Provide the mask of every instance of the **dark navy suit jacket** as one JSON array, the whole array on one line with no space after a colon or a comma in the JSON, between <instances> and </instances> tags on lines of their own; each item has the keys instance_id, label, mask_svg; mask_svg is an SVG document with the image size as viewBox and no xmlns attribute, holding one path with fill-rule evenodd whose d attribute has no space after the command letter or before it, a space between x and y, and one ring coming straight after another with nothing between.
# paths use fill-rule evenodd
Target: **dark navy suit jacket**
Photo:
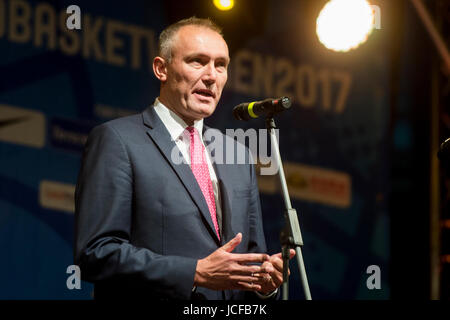
<instances>
[{"instance_id":1,"label":"dark navy suit jacket","mask_svg":"<svg viewBox=\"0 0 450 320\"><path fill-rule=\"evenodd\" d=\"M176 145L151 105L143 113L113 120L96 127L91 132L86 144L75 193L75 240L74 253L75 263L80 266L82 279L94 283L94 298L210 299L241 299L255 297L254 293L239 291L216 291L199 287L193 292L193 283L197 260L205 257L230 240L239 232L243 234L242 243L233 251L237 253L265 253L266 249L255 169L252 164L213 164L219 181L222 207L221 228L221 242L216 235L208 208L200 188L188 164L173 164L171 154ZM221 133L223 140L224 159L227 151L225 141L249 154L247 149L233 139Z\"/></svg>"}]
</instances>

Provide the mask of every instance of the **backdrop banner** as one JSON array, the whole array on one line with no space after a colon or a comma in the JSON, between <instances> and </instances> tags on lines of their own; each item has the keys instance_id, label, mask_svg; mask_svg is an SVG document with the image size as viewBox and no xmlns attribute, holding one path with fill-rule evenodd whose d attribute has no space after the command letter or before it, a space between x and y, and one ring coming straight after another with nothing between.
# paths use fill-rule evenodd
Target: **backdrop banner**
<instances>
[{"instance_id":1,"label":"backdrop banner","mask_svg":"<svg viewBox=\"0 0 450 320\"><path fill-rule=\"evenodd\" d=\"M157 35L170 22L163 1L143 1L131 0L126 3L106 1L54 1L0 0L0 248L4 255L0 268L0 299L91 299L93 285L84 281L76 287L73 253L74 192L84 143L90 130L97 124L144 110L158 96L159 84L152 72L152 61L157 52ZM264 1L266 16L258 34L252 34L243 40L241 34L223 32L230 45L231 62L228 82L216 111L205 123L224 132L228 129L265 129L264 118L241 123L232 118L232 108L241 102L289 96L293 107L276 117L281 153L293 207L297 210L304 243L302 250L313 299L389 299L389 217L387 208L388 174L389 72L387 42L381 29L373 31L367 43L348 53L331 52L319 43L313 29L318 12L312 1ZM258 175L268 252L280 252L279 233L284 224L282 199L277 175ZM297 263L291 260L290 299L303 299ZM74 4L80 8L81 30L69 30L66 25L71 15L65 9Z\"/></svg>"}]
</instances>

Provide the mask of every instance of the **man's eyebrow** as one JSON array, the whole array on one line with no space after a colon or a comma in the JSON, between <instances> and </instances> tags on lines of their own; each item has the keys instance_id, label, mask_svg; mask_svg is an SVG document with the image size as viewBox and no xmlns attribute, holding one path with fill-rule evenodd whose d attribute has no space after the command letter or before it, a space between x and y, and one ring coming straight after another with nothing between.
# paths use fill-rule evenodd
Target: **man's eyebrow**
<instances>
[{"instance_id":1,"label":"man's eyebrow","mask_svg":"<svg viewBox=\"0 0 450 320\"><path fill-rule=\"evenodd\" d=\"M230 62L230 58L227 56L221 56L215 59L220 62L224 62L227 66Z\"/></svg>"},{"instance_id":2,"label":"man's eyebrow","mask_svg":"<svg viewBox=\"0 0 450 320\"><path fill-rule=\"evenodd\" d=\"M204 58L210 58L212 57L208 54L204 53L193 53L187 56L186 57L187 60L197 57ZM219 60L223 60L229 62L230 60L231 59L227 56L220 56L214 59Z\"/></svg>"}]
</instances>

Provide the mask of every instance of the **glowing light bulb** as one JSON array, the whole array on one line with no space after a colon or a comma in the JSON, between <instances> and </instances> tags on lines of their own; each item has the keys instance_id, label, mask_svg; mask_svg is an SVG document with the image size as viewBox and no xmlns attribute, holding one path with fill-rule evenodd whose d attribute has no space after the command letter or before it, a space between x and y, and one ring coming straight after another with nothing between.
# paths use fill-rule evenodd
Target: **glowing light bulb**
<instances>
[{"instance_id":1,"label":"glowing light bulb","mask_svg":"<svg viewBox=\"0 0 450 320\"><path fill-rule=\"evenodd\" d=\"M330 0L321 11L317 19L316 28L316 32L321 43L329 49L336 51L341 51L345 52L358 47L361 44L365 42L372 31L374 27L374 13L372 8L366 0Z\"/></svg>"},{"instance_id":2,"label":"glowing light bulb","mask_svg":"<svg viewBox=\"0 0 450 320\"><path fill-rule=\"evenodd\" d=\"M220 10L225 11L231 10L233 8L234 4L234 0L213 0L214 5Z\"/></svg>"}]
</instances>

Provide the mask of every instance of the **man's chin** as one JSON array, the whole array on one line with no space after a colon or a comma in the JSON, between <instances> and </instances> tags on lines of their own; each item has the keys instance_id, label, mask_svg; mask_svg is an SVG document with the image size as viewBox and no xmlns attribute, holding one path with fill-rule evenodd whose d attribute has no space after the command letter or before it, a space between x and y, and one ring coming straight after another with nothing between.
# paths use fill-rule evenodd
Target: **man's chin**
<instances>
[{"instance_id":1,"label":"man's chin","mask_svg":"<svg viewBox=\"0 0 450 320\"><path fill-rule=\"evenodd\" d=\"M199 104L195 110L199 117L204 118L211 116L214 112L216 107L217 106L209 104L205 104L201 103L203 104Z\"/></svg>"}]
</instances>

